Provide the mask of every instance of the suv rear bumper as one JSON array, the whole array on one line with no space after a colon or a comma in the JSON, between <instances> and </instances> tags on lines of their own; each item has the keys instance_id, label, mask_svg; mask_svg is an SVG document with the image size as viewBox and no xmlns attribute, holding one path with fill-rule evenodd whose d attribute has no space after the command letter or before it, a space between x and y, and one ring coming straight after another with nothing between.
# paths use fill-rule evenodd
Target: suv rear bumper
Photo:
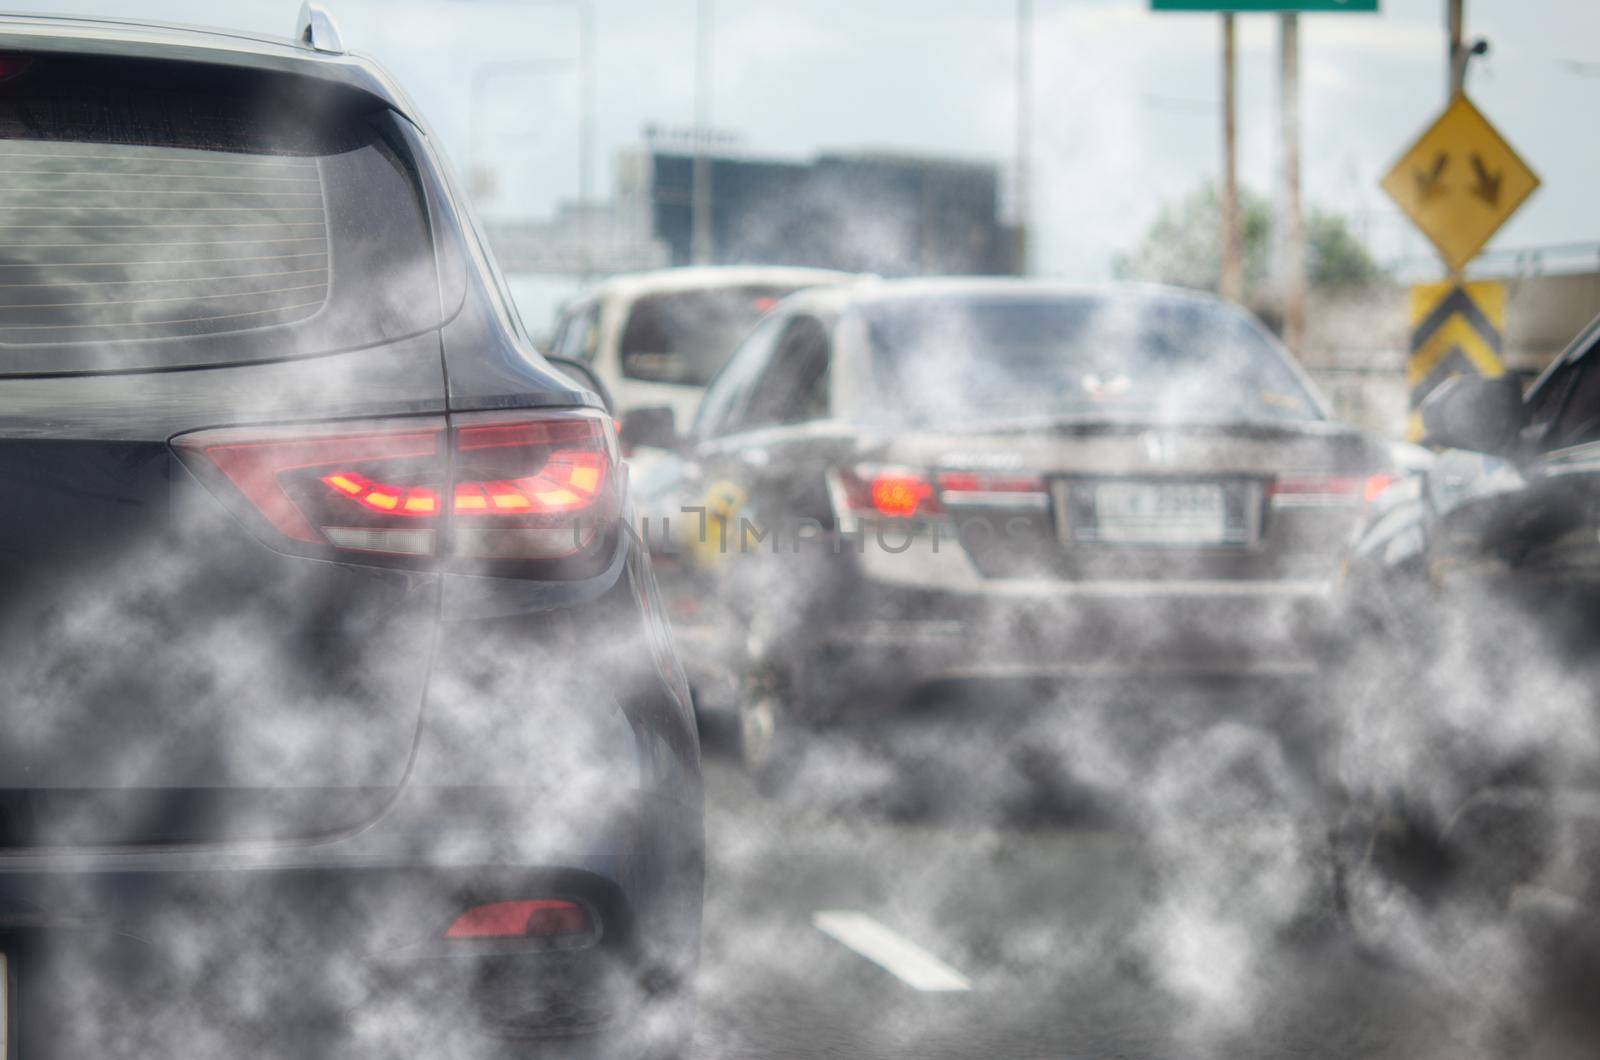
<instances>
[{"instance_id":1,"label":"suv rear bumper","mask_svg":"<svg viewBox=\"0 0 1600 1060\"><path fill-rule=\"evenodd\" d=\"M692 1026L692 980L699 931L702 842L695 813L643 789L590 821L568 818L565 846L553 835L462 838L455 824L479 804L494 817L515 794L411 789L384 823L358 836L314 846L222 851L134 851L96 854L9 856L0 865L0 938L18 994L11 1021L28 1057L118 1055L117 1042L146 1037L150 1055L213 1055L192 1045L186 1022L199 1022L215 1040L217 1055L404 1055L500 1056L547 1038L564 1042L560 1055L575 1055L580 1039L599 1056L631 1056L641 1027L686 1036ZM488 902L557 897L583 905L595 927L595 937L570 947L538 940L446 940L445 932L462 911Z\"/></svg>"},{"instance_id":2,"label":"suv rear bumper","mask_svg":"<svg viewBox=\"0 0 1600 1060\"><path fill-rule=\"evenodd\" d=\"M474 586L481 614L444 622L407 781L372 822L320 839L182 846L0 849L0 952L6 952L16 998L10 1020L28 1058L118 1055L179 1055L524 1056L546 1039L560 1056L623 1057L673 1048L691 1032L703 885L704 841L698 751L688 704L665 659L646 644L647 618L631 583L637 569L574 606L537 597L538 586ZM486 903L545 898L574 900L589 912L596 936L581 947L555 947L539 939L445 940L446 929L467 909Z\"/></svg>"}]
</instances>

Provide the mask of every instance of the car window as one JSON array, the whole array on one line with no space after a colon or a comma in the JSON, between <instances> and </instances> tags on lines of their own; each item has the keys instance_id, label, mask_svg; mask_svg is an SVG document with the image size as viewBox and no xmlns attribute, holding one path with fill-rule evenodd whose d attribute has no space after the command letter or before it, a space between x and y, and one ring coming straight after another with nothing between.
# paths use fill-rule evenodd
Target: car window
<instances>
[{"instance_id":1,"label":"car window","mask_svg":"<svg viewBox=\"0 0 1600 1060\"><path fill-rule=\"evenodd\" d=\"M495 309L510 331L532 347L532 341L521 317L515 297L495 257L490 243L479 221L469 205L463 205L462 210L471 238L474 242L490 280L494 294Z\"/></svg>"},{"instance_id":2,"label":"car window","mask_svg":"<svg viewBox=\"0 0 1600 1060\"><path fill-rule=\"evenodd\" d=\"M1088 295L1013 297L969 297L927 296L897 300L865 309L874 415L895 423L953 423L1054 416L1103 416L1176 420L1259 421L1321 419L1319 404L1276 346L1247 314L1219 303L1183 298L1146 297L1117 299Z\"/></svg>"},{"instance_id":3,"label":"car window","mask_svg":"<svg viewBox=\"0 0 1600 1060\"><path fill-rule=\"evenodd\" d=\"M1594 339L1585 347L1581 336L1573 350L1552 364L1530 388L1526 397L1530 436L1536 438L1549 450L1600 440L1600 372L1595 367L1595 348L1600 345L1600 338Z\"/></svg>"},{"instance_id":4,"label":"car window","mask_svg":"<svg viewBox=\"0 0 1600 1060\"><path fill-rule=\"evenodd\" d=\"M735 428L735 422L744 408L751 389L764 372L777 342L787 323L788 315L780 313L769 316L762 320L738 348L710 384L698 410L693 430L693 437L702 440L719 436Z\"/></svg>"},{"instance_id":5,"label":"car window","mask_svg":"<svg viewBox=\"0 0 1600 1060\"><path fill-rule=\"evenodd\" d=\"M628 378L643 381L705 386L756 322L796 287L770 284L667 292L642 296L631 306L619 340L622 374Z\"/></svg>"},{"instance_id":6,"label":"car window","mask_svg":"<svg viewBox=\"0 0 1600 1060\"><path fill-rule=\"evenodd\" d=\"M1591 357L1586 357L1563 370L1571 373L1570 378L1562 378L1560 373L1549 381L1557 385L1550 392L1561 400L1545 437L1545 447L1554 449L1600 441L1600 375ZM1536 404L1534 411L1537 416L1539 409Z\"/></svg>"},{"instance_id":7,"label":"car window","mask_svg":"<svg viewBox=\"0 0 1600 1060\"><path fill-rule=\"evenodd\" d=\"M8 174L0 199L0 373L137 370L303 356L391 341L438 325L441 305L429 227L410 158L388 112L365 99L279 77L229 78L199 68L154 81L145 68L65 59L41 65L0 95L0 161Z\"/></svg>"},{"instance_id":8,"label":"car window","mask_svg":"<svg viewBox=\"0 0 1600 1060\"><path fill-rule=\"evenodd\" d=\"M801 422L824 419L830 416L831 410L829 397L832 361L830 340L827 355L820 359L809 381L803 384L797 408L798 414L794 422Z\"/></svg>"},{"instance_id":9,"label":"car window","mask_svg":"<svg viewBox=\"0 0 1600 1060\"><path fill-rule=\"evenodd\" d=\"M787 324L777 342L775 352L762 376L755 384L740 423L742 429L799 422L827 415L826 385L831 355L831 344L828 326L818 317L798 314Z\"/></svg>"},{"instance_id":10,"label":"car window","mask_svg":"<svg viewBox=\"0 0 1600 1060\"><path fill-rule=\"evenodd\" d=\"M569 311L562 323L553 345L553 351L556 355L575 360L592 361L599 347L599 302L591 302Z\"/></svg>"},{"instance_id":11,"label":"car window","mask_svg":"<svg viewBox=\"0 0 1600 1060\"><path fill-rule=\"evenodd\" d=\"M545 348L546 352L553 354L557 353L563 343L565 332L571 321L570 313L560 313L557 318L549 333L548 344Z\"/></svg>"},{"instance_id":12,"label":"car window","mask_svg":"<svg viewBox=\"0 0 1600 1060\"><path fill-rule=\"evenodd\" d=\"M1573 383L1582 370L1582 362L1556 365L1526 396L1529 426L1548 446L1556 432L1556 422L1571 391Z\"/></svg>"}]
</instances>

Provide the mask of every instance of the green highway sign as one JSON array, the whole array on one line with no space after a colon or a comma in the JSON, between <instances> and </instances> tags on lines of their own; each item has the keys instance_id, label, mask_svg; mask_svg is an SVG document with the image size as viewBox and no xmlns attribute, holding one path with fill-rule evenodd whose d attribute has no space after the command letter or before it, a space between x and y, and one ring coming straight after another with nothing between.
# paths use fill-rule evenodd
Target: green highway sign
<instances>
[{"instance_id":1,"label":"green highway sign","mask_svg":"<svg viewBox=\"0 0 1600 1060\"><path fill-rule=\"evenodd\" d=\"M1378 12L1380 0L1151 0L1151 10L1156 11L1212 12L1258 12L1262 13L1285 12L1322 13L1331 12Z\"/></svg>"}]
</instances>

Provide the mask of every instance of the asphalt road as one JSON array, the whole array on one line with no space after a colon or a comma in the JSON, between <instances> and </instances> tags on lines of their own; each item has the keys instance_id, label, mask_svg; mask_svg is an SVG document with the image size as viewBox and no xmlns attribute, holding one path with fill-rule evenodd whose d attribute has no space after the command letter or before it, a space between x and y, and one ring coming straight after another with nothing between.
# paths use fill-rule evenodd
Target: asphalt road
<instances>
[{"instance_id":1,"label":"asphalt road","mask_svg":"<svg viewBox=\"0 0 1600 1060\"><path fill-rule=\"evenodd\" d=\"M726 748L707 748L709 872L697 1055L702 1057L1129 1058L1253 1057L1436 1058L1595 1056L1595 1042L1542 1016L1503 1018L1506 991L1474 989L1474 968L1422 971L1358 947L1336 919L1319 913L1315 851L1283 809L1293 798L1227 754L1224 769L1202 759L1219 744L1238 750L1238 729L1225 726L1115 772L1100 812L1019 813L978 799L958 811L911 815L813 790L801 799L775 801L759 795ZM962 791L966 778L946 765L947 790ZM968 730L946 733L958 745Z\"/></svg>"}]
</instances>

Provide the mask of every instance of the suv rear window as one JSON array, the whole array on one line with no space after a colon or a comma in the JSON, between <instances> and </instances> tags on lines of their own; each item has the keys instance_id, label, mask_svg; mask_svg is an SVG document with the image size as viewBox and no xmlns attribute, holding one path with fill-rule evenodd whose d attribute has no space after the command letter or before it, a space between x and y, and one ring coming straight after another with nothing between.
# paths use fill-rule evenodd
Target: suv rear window
<instances>
[{"instance_id":1,"label":"suv rear window","mask_svg":"<svg viewBox=\"0 0 1600 1060\"><path fill-rule=\"evenodd\" d=\"M18 81L0 84L0 373L137 370L283 358L372 345L437 326L439 301L430 234L420 196L398 137L387 134L388 112L366 97L304 78L232 73L155 63L98 63L83 59L41 57Z\"/></svg>"},{"instance_id":2,"label":"suv rear window","mask_svg":"<svg viewBox=\"0 0 1600 1060\"><path fill-rule=\"evenodd\" d=\"M703 386L711 379L758 320L781 299L796 290L797 286L762 285L701 289L645 295L634 302L622 332L619 347L623 376L633 380Z\"/></svg>"}]
</instances>

